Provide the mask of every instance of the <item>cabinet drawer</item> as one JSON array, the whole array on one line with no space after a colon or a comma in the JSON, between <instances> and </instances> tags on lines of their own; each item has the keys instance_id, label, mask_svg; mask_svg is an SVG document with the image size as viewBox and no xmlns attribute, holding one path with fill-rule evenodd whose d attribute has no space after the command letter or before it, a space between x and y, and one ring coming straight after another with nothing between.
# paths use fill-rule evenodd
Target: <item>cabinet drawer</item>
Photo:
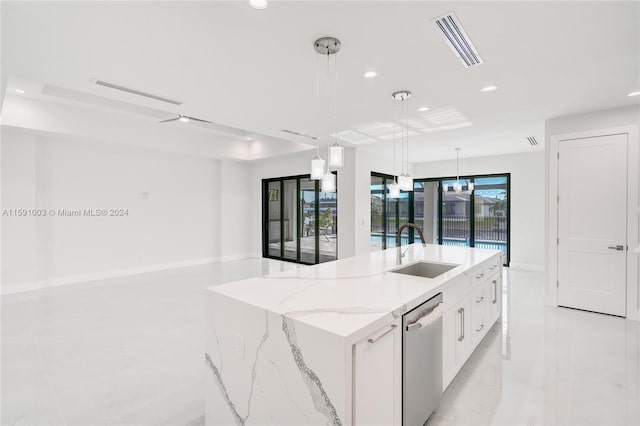
<instances>
[{"instance_id":1,"label":"cabinet drawer","mask_svg":"<svg viewBox=\"0 0 640 426\"><path fill-rule=\"evenodd\" d=\"M485 268L481 266L477 268L472 271L472 281L473 285L477 284L478 283L483 282L486 276L486 272Z\"/></svg>"}]
</instances>

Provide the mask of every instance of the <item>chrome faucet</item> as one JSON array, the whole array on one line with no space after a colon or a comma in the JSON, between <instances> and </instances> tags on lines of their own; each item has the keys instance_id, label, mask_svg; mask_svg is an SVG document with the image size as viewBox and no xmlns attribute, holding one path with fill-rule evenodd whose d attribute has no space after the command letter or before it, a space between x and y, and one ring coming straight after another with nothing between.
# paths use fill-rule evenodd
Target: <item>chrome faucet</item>
<instances>
[{"instance_id":1,"label":"chrome faucet","mask_svg":"<svg viewBox=\"0 0 640 426\"><path fill-rule=\"evenodd\" d=\"M403 255L401 251L401 235L403 231L407 228L411 228L415 229L418 233L421 239L423 247L426 247L426 243L424 237L422 229L418 226L413 223L405 223L399 227L396 237L397 256L396 265L402 265L402 259Z\"/></svg>"}]
</instances>

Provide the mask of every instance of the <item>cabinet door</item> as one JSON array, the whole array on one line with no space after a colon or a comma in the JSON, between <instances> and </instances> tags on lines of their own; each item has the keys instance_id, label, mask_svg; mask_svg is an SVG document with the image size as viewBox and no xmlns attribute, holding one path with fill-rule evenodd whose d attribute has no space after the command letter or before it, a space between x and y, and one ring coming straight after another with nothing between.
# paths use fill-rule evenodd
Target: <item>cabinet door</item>
<instances>
[{"instance_id":1,"label":"cabinet door","mask_svg":"<svg viewBox=\"0 0 640 426\"><path fill-rule=\"evenodd\" d=\"M442 329L443 337L443 391L445 390L457 372L456 365L456 341L459 335L456 328L457 308L452 308L443 315L443 331Z\"/></svg>"},{"instance_id":2,"label":"cabinet door","mask_svg":"<svg viewBox=\"0 0 640 426\"><path fill-rule=\"evenodd\" d=\"M488 321L489 319L488 312L486 284L481 284L472 294L471 301L472 311L471 315L473 320L471 321L472 327L471 332L473 336L472 341L473 346L475 347L485 333L488 326Z\"/></svg>"},{"instance_id":3,"label":"cabinet door","mask_svg":"<svg viewBox=\"0 0 640 426\"><path fill-rule=\"evenodd\" d=\"M401 425L401 391L402 361L401 357L402 341L401 318L354 345L354 419L355 425Z\"/></svg>"}]
</instances>

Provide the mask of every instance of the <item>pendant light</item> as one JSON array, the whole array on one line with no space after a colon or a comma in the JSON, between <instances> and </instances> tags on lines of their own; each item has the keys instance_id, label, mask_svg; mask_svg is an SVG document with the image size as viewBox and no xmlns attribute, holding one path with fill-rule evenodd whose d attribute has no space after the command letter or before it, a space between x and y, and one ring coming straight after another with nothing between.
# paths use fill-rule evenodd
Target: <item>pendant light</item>
<instances>
[{"instance_id":1,"label":"pendant light","mask_svg":"<svg viewBox=\"0 0 640 426\"><path fill-rule=\"evenodd\" d=\"M327 173L323 175L321 183L321 191L327 193L335 193L336 191L336 177L333 173L329 172L327 172Z\"/></svg>"},{"instance_id":2,"label":"pendant light","mask_svg":"<svg viewBox=\"0 0 640 426\"><path fill-rule=\"evenodd\" d=\"M456 154L456 169L457 173L456 176L456 180L453 185L453 191L457 194L462 193L462 185L459 178L459 153L462 148L455 148ZM472 193L474 189L474 182L469 182L467 186L467 193ZM448 184L443 184L443 192L447 192L449 188Z\"/></svg>"},{"instance_id":3,"label":"pendant light","mask_svg":"<svg viewBox=\"0 0 640 426\"><path fill-rule=\"evenodd\" d=\"M326 172L323 176L321 186L322 192L329 193L335 193L337 189L336 186L336 175L329 170L332 168L341 168L344 164L344 148L337 143L337 103L338 83L337 60L337 53L341 44L337 39L333 39L333 45L337 46L333 56L334 60L333 75L333 117L334 139L334 144L328 147L328 163ZM327 49L327 82L328 89L331 75L330 70L330 56L332 53ZM327 115L327 122L331 123L330 110ZM330 140L330 135L328 134L326 139ZM328 105L331 103L328 100ZM329 129L329 125L326 127Z\"/></svg>"},{"instance_id":4,"label":"pendant light","mask_svg":"<svg viewBox=\"0 0 640 426\"><path fill-rule=\"evenodd\" d=\"M326 162L320 155L320 140L317 141L316 152L315 158L311 160L311 179L322 181L322 192L336 192L336 182L335 175L330 172L330 167L342 167L344 163L344 152L342 147L337 144L337 130L336 133L336 139L333 145L329 147L328 154L329 163L325 169ZM340 42L337 38L331 37L324 37L314 41L314 48L317 53L318 58L320 54L327 55L327 81L329 80L330 72L330 62L329 57L336 54L340 49ZM316 94L318 110L317 115L317 120L319 119L320 101L319 67L317 67L316 78ZM337 104L337 71L334 69L334 105ZM335 122L337 114L334 107L334 120ZM328 113L327 129L329 126L330 118Z\"/></svg>"},{"instance_id":5,"label":"pendant light","mask_svg":"<svg viewBox=\"0 0 640 426\"><path fill-rule=\"evenodd\" d=\"M344 165L344 148L338 144L337 113L338 80L337 53L340 47L340 43L336 38L334 43L337 47L333 55L334 61L334 75L333 81L334 85L333 90L333 113L334 135L334 143L328 149L328 154L329 168L342 168ZM329 58L328 56L327 67L327 75L329 75Z\"/></svg>"},{"instance_id":6,"label":"pendant light","mask_svg":"<svg viewBox=\"0 0 640 426\"><path fill-rule=\"evenodd\" d=\"M409 146L408 110L408 101L412 94L409 90L406 90L394 92L392 95L393 99L401 102L401 111L403 118L403 124L401 127L401 148L402 152L401 161L401 174L398 178L398 182L399 186L402 191L413 191L413 179L410 175L409 168L408 150ZM406 152L406 158L405 155L405 150Z\"/></svg>"},{"instance_id":7,"label":"pendant light","mask_svg":"<svg viewBox=\"0 0 640 426\"><path fill-rule=\"evenodd\" d=\"M394 179L393 183L389 185L389 198L396 199L400 197L400 185L398 181L399 179L396 174L396 115L395 111L396 111L395 103L394 102L393 111L393 155L394 159L393 163L394 173ZM395 100L397 100L396 95L401 92L394 92L391 97Z\"/></svg>"}]
</instances>

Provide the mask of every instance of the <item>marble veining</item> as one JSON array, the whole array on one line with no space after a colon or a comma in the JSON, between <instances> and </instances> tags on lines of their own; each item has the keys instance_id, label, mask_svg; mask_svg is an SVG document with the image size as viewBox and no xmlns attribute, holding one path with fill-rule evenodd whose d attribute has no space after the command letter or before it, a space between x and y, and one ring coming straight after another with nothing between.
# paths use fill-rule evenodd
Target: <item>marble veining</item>
<instances>
[{"instance_id":1,"label":"marble veining","mask_svg":"<svg viewBox=\"0 0 640 426\"><path fill-rule=\"evenodd\" d=\"M296 365L301 373L313 400L315 408L326 417L330 425L335 426L342 426L342 422L339 417L333 404L325 391L321 382L316 374L306 363L297 342L294 324L292 320L283 315L282 318L282 329L291 348L291 352L293 356Z\"/></svg>"},{"instance_id":2,"label":"marble veining","mask_svg":"<svg viewBox=\"0 0 640 426\"><path fill-rule=\"evenodd\" d=\"M244 426L248 415L248 413L246 417L242 417L238 412L235 404L231 399L228 392L223 380L220 372L213 362L209 354L205 352L205 363L207 367L211 370L213 374L213 378L223 397L226 403L233 414L236 425L240 426Z\"/></svg>"},{"instance_id":3,"label":"marble veining","mask_svg":"<svg viewBox=\"0 0 640 426\"><path fill-rule=\"evenodd\" d=\"M255 355L251 371L251 380L247 405L247 413L244 417L239 414L234 403L231 399L223 380L221 372L223 361L220 343L217 334L213 331L215 336L220 357L220 369L217 368L208 353L205 353L205 363L213 371L214 380L233 415L235 421L238 426L244 426L249 418L251 411L251 403L257 379L257 373L256 371L258 359L264 345L269 337L269 320L268 311L265 311L265 331L256 349Z\"/></svg>"}]
</instances>

